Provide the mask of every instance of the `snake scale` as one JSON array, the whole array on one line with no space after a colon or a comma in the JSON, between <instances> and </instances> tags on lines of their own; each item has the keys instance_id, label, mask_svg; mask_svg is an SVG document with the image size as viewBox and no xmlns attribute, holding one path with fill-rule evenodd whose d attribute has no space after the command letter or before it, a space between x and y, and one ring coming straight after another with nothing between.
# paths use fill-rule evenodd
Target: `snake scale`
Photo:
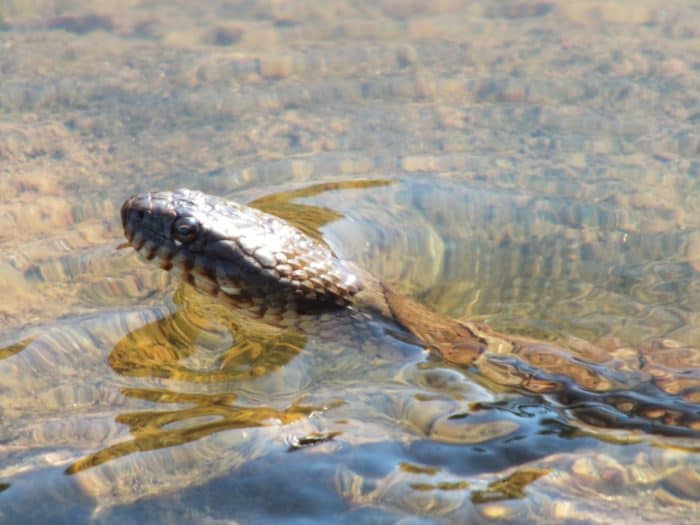
<instances>
[{"instance_id":1,"label":"snake scale","mask_svg":"<svg viewBox=\"0 0 700 525\"><path fill-rule=\"evenodd\" d=\"M360 319L375 316L397 325L408 332L434 356L507 389L551 399L576 418L594 426L641 429L653 433L694 437L700 429L700 409L694 401L695 385L688 392L665 387L663 370L644 365L632 370L582 358L573 350L551 342L500 333L482 325L456 320L436 312L396 291L353 263L339 259L329 248L278 217L222 198L187 189L177 191L145 193L130 197L122 206L121 215L125 235L129 243L143 258L180 275L185 282L206 293L219 298L248 315L277 326L332 338L336 327L329 330L330 320ZM355 329L359 323L353 321L346 329Z\"/></svg>"}]
</instances>

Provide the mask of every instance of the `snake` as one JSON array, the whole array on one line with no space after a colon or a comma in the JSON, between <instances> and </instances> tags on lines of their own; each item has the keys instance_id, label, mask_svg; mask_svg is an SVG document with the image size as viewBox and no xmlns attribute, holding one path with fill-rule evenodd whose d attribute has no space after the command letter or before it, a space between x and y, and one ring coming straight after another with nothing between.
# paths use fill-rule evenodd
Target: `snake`
<instances>
[{"instance_id":1,"label":"snake","mask_svg":"<svg viewBox=\"0 0 700 525\"><path fill-rule=\"evenodd\" d=\"M436 360L459 368L497 388L534 396L554 402L573 418L593 427L639 429L654 434L697 437L700 432L700 408L694 401L699 387L693 382L684 389L669 381L669 369L655 365L640 353L637 367L622 366L606 356L587 360L592 345L579 342L567 346L519 335L503 334L483 324L450 318L403 294L351 261L338 258L330 247L277 216L221 197L184 188L175 190L141 193L127 198L120 211L126 242L145 260L179 276L186 283L250 316L275 326L333 339L342 329L360 332L368 319L379 319L400 328ZM391 337L377 333L363 337Z\"/></svg>"}]
</instances>

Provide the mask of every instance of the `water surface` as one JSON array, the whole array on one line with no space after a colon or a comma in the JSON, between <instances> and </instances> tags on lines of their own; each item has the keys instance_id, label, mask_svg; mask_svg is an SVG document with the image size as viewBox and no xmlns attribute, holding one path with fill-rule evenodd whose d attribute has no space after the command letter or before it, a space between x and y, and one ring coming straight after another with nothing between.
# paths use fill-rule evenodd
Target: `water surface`
<instances>
[{"instance_id":1,"label":"water surface","mask_svg":"<svg viewBox=\"0 0 700 525\"><path fill-rule=\"evenodd\" d=\"M185 186L245 202L257 201L322 227L323 238L341 256L355 261L399 290L444 314L563 345L582 341L605 353L602 366L628 373L655 373L667 394L691 404L700 402L700 62L700 9L692 2L566 2L210 2L205 9L186 2L0 2L0 289L0 521L73 523L426 522L575 522L692 523L700 510L700 428L671 435L645 423L634 427L584 419L554 399L504 388L428 356L396 328L377 321L370 327L387 338L381 347L356 342L349 326L334 342L260 325L193 291L120 249L119 205L132 193Z\"/></svg>"}]
</instances>

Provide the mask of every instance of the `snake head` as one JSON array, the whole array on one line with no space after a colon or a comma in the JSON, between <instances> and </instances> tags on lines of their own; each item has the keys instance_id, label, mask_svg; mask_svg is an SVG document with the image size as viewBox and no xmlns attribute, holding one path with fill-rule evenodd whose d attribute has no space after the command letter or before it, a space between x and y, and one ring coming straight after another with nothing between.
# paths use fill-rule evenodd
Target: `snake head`
<instances>
[{"instance_id":1,"label":"snake head","mask_svg":"<svg viewBox=\"0 0 700 525\"><path fill-rule=\"evenodd\" d=\"M166 263L182 252L196 252L202 249L206 234L201 235L201 224L194 214L190 214L190 208L195 210L186 190L179 190L175 192L159 192L134 195L125 201L121 209L121 217L125 235L132 247L147 260L158 260L166 269L170 269Z\"/></svg>"},{"instance_id":2,"label":"snake head","mask_svg":"<svg viewBox=\"0 0 700 525\"><path fill-rule=\"evenodd\" d=\"M122 206L121 215L125 236L133 248L148 261L155 262L164 269L179 272L184 280L207 293L254 300L263 299L269 302L284 296L286 300L300 298L346 305L363 287L360 277L325 246L279 218L256 209L218 197L187 189L169 192L144 193L132 196Z\"/></svg>"}]
</instances>

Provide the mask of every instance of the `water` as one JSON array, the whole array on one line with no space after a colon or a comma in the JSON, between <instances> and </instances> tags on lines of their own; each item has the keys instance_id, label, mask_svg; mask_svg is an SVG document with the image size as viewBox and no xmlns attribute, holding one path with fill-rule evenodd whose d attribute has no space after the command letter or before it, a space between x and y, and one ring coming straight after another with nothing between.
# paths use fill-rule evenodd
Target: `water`
<instances>
[{"instance_id":1,"label":"water","mask_svg":"<svg viewBox=\"0 0 700 525\"><path fill-rule=\"evenodd\" d=\"M700 11L693 3L475 2L274 3L213 2L199 9L186 2L141 4L0 2L0 218L0 479L0 521L75 523L386 522L574 521L693 522L698 512L698 427L680 437L646 427L594 423L551 397L516 392L426 355L391 326L373 326L387 336L381 349L354 341L350 327L333 342L260 325L190 290L121 249L120 202L135 192L185 186L265 206L304 224L317 225L337 254L357 262L402 292L453 318L484 322L502 332L564 343L594 344L604 371L655 375L662 392L697 404L700 372L700 156L698 70Z\"/></svg>"}]
</instances>

